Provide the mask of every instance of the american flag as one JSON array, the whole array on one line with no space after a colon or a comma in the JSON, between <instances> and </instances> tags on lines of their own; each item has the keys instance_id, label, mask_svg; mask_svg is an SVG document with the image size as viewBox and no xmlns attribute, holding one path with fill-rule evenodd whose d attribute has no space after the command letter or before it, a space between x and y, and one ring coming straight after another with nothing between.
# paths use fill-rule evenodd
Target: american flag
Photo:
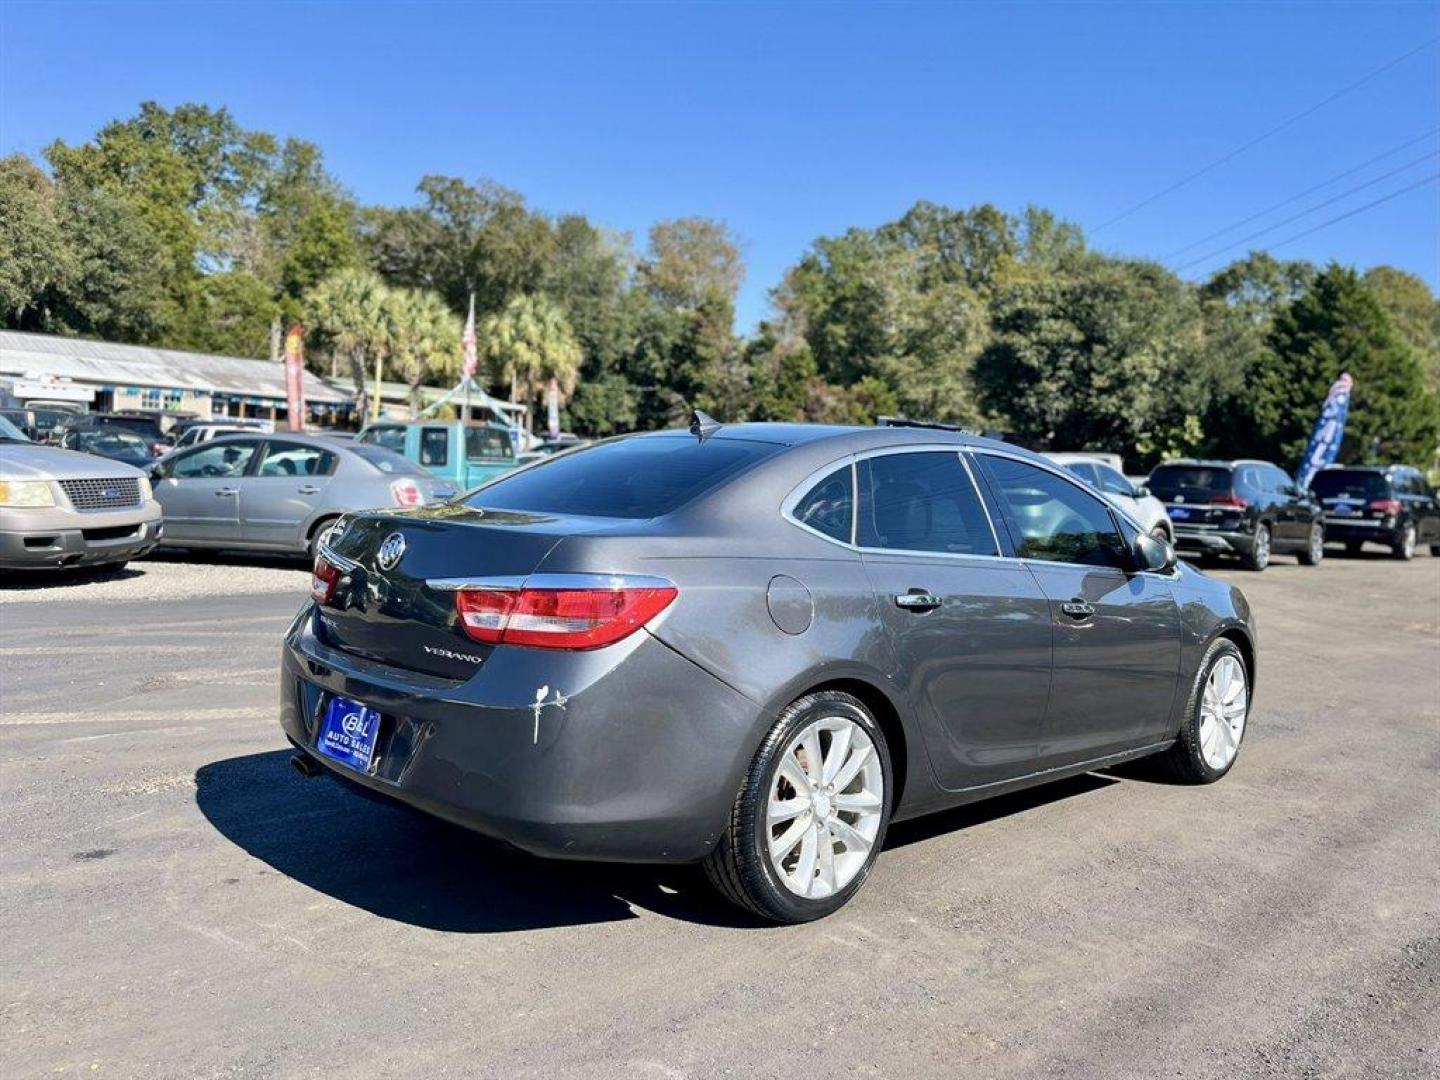
<instances>
[{"instance_id":1,"label":"american flag","mask_svg":"<svg viewBox=\"0 0 1440 1080\"><path fill-rule=\"evenodd\" d=\"M478 368L475 322L474 298L473 293L470 298L469 312L462 336L461 341L463 349L463 375L467 378L473 378Z\"/></svg>"}]
</instances>

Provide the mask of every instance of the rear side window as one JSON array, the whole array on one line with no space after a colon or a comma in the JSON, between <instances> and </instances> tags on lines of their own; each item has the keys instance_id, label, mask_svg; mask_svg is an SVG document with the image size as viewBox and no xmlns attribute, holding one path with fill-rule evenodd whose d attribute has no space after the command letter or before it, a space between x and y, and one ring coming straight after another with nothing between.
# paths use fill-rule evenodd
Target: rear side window
<instances>
[{"instance_id":1,"label":"rear side window","mask_svg":"<svg viewBox=\"0 0 1440 1080\"><path fill-rule=\"evenodd\" d=\"M634 519L644 519L664 515L783 449L777 444L714 437L702 443L690 435L636 437L599 444L506 475L476 492L465 501L471 506L518 511Z\"/></svg>"},{"instance_id":2,"label":"rear side window","mask_svg":"<svg viewBox=\"0 0 1440 1080\"><path fill-rule=\"evenodd\" d=\"M790 514L795 520L840 542L849 544L851 540L854 499L851 467L847 464L831 473L814 486L795 506Z\"/></svg>"},{"instance_id":3,"label":"rear side window","mask_svg":"<svg viewBox=\"0 0 1440 1080\"><path fill-rule=\"evenodd\" d=\"M917 452L883 455L862 460L858 466L860 495L857 540L860 547L953 554L998 555L985 511L957 452Z\"/></svg>"},{"instance_id":4,"label":"rear side window","mask_svg":"<svg viewBox=\"0 0 1440 1080\"><path fill-rule=\"evenodd\" d=\"M1213 496L1232 492L1233 472L1227 467L1163 465L1156 468L1150 475L1148 485L1153 493L1163 501L1208 502Z\"/></svg>"},{"instance_id":5,"label":"rear side window","mask_svg":"<svg viewBox=\"0 0 1440 1080\"><path fill-rule=\"evenodd\" d=\"M1347 470L1323 470L1316 474L1311 483L1311 488L1317 497L1324 499L1329 498L1349 497L1368 500L1386 499L1390 497L1390 485L1382 474L1373 471Z\"/></svg>"},{"instance_id":6,"label":"rear side window","mask_svg":"<svg viewBox=\"0 0 1440 1080\"><path fill-rule=\"evenodd\" d=\"M353 443L349 448L354 454L383 473L395 475L410 475L423 476L427 475L423 469L400 454L379 446Z\"/></svg>"},{"instance_id":7,"label":"rear side window","mask_svg":"<svg viewBox=\"0 0 1440 1080\"><path fill-rule=\"evenodd\" d=\"M1103 493L1129 497L1133 497L1134 485L1122 474L1106 465L1097 463L1095 467L1099 488Z\"/></svg>"},{"instance_id":8,"label":"rear side window","mask_svg":"<svg viewBox=\"0 0 1440 1080\"><path fill-rule=\"evenodd\" d=\"M467 459L472 460L500 459L507 460L513 457L510 435L507 431L486 427L471 427L466 429L466 449Z\"/></svg>"},{"instance_id":9,"label":"rear side window","mask_svg":"<svg viewBox=\"0 0 1440 1080\"><path fill-rule=\"evenodd\" d=\"M260 477L275 477L326 476L333 472L336 458L333 453L310 445L279 442L272 442L268 447L258 472Z\"/></svg>"},{"instance_id":10,"label":"rear side window","mask_svg":"<svg viewBox=\"0 0 1440 1080\"><path fill-rule=\"evenodd\" d=\"M1063 478L1028 463L986 455L985 459L997 494L1004 508L1019 557L1089 566L1128 568L1130 557L1105 503Z\"/></svg>"},{"instance_id":11,"label":"rear side window","mask_svg":"<svg viewBox=\"0 0 1440 1080\"><path fill-rule=\"evenodd\" d=\"M396 453L403 454L405 443L405 428L396 426L372 427L357 437L357 441L381 447Z\"/></svg>"},{"instance_id":12,"label":"rear side window","mask_svg":"<svg viewBox=\"0 0 1440 1080\"><path fill-rule=\"evenodd\" d=\"M1087 462L1067 462L1063 465L1067 470L1089 483L1098 485L1098 482L1094 465Z\"/></svg>"}]
</instances>

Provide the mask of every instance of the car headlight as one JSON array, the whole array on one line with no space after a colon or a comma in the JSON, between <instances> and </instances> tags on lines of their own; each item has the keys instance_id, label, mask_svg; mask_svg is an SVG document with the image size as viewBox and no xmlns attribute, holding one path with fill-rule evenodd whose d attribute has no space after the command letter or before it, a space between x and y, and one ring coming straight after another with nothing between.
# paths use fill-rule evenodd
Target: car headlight
<instances>
[{"instance_id":1,"label":"car headlight","mask_svg":"<svg viewBox=\"0 0 1440 1080\"><path fill-rule=\"evenodd\" d=\"M48 481L0 481L0 505L14 507L50 507L55 505L55 499Z\"/></svg>"},{"instance_id":2,"label":"car headlight","mask_svg":"<svg viewBox=\"0 0 1440 1080\"><path fill-rule=\"evenodd\" d=\"M142 476L139 480L140 501L143 503L151 500L153 496L152 486L148 477Z\"/></svg>"}]
</instances>

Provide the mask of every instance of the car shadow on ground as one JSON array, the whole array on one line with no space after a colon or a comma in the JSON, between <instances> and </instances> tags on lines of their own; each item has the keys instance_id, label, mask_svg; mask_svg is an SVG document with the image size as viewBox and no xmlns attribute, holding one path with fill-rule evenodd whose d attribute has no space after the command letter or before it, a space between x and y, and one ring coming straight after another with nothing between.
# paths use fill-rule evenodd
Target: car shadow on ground
<instances>
[{"instance_id":1,"label":"car shadow on ground","mask_svg":"<svg viewBox=\"0 0 1440 1080\"><path fill-rule=\"evenodd\" d=\"M144 569L131 562L121 569L103 567L84 567L6 571L0 572L0 592L7 591L19 592L80 586L97 582L117 582L143 577Z\"/></svg>"},{"instance_id":2,"label":"car shadow on ground","mask_svg":"<svg viewBox=\"0 0 1440 1080\"><path fill-rule=\"evenodd\" d=\"M196 804L210 823L231 842L285 875L324 894L384 918L435 930L465 933L492 933L632 919L637 908L680 920L738 929L770 926L738 910L713 892L697 866L637 866L546 860L527 855L463 829L373 797L368 798L327 775L304 779L289 765L290 751L275 751L216 761L196 771ZM1087 775L892 826L886 848L901 847L1106 787L1119 781L1101 776Z\"/></svg>"},{"instance_id":3,"label":"car shadow on ground","mask_svg":"<svg viewBox=\"0 0 1440 1080\"><path fill-rule=\"evenodd\" d=\"M309 556L301 553L289 554L248 553L243 551L223 549L184 549L158 548L144 557L144 562L179 563L226 566L267 568L289 570L304 570L310 566L311 560Z\"/></svg>"}]
</instances>

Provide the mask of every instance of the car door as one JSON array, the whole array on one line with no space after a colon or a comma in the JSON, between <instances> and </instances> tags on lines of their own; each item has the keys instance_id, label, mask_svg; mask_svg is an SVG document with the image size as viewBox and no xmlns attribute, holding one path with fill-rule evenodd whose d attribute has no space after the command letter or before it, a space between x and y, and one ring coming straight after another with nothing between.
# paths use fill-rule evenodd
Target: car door
<instances>
[{"instance_id":1,"label":"car door","mask_svg":"<svg viewBox=\"0 0 1440 1080\"><path fill-rule=\"evenodd\" d=\"M1049 699L1036 761L1041 769L1064 767L1160 740L1168 730L1180 665L1180 612L1171 587L1174 574L1136 573L1117 519L1104 501L1062 473L1018 458L987 451L976 453L996 515L1004 525L1011 549L1033 574L1047 600L1055 649Z\"/></svg>"},{"instance_id":2,"label":"car door","mask_svg":"<svg viewBox=\"0 0 1440 1080\"><path fill-rule=\"evenodd\" d=\"M1282 470L1269 465L1258 468L1261 487L1269 504L1272 521L1272 540L1275 547L1293 548L1304 545L1308 537L1310 517L1307 507L1290 478Z\"/></svg>"},{"instance_id":3,"label":"car door","mask_svg":"<svg viewBox=\"0 0 1440 1080\"><path fill-rule=\"evenodd\" d=\"M315 445L282 439L265 440L254 473L240 482L239 510L242 536L247 545L292 549L305 547L304 528L322 505L338 460L336 453Z\"/></svg>"},{"instance_id":4,"label":"car door","mask_svg":"<svg viewBox=\"0 0 1440 1080\"><path fill-rule=\"evenodd\" d=\"M897 678L916 712L938 780L948 789L957 790L999 782L1032 772L1049 690L1051 650L1049 607L1034 578L1018 561L1001 558L996 536L964 460L955 448L883 452L858 459L856 541L896 663Z\"/></svg>"},{"instance_id":5,"label":"car door","mask_svg":"<svg viewBox=\"0 0 1440 1080\"><path fill-rule=\"evenodd\" d=\"M173 543L196 542L208 544L241 542L238 511L240 484L253 463L259 444L258 439L232 439L211 442L174 455L158 466L153 474L155 496L163 508L166 540Z\"/></svg>"}]
</instances>

